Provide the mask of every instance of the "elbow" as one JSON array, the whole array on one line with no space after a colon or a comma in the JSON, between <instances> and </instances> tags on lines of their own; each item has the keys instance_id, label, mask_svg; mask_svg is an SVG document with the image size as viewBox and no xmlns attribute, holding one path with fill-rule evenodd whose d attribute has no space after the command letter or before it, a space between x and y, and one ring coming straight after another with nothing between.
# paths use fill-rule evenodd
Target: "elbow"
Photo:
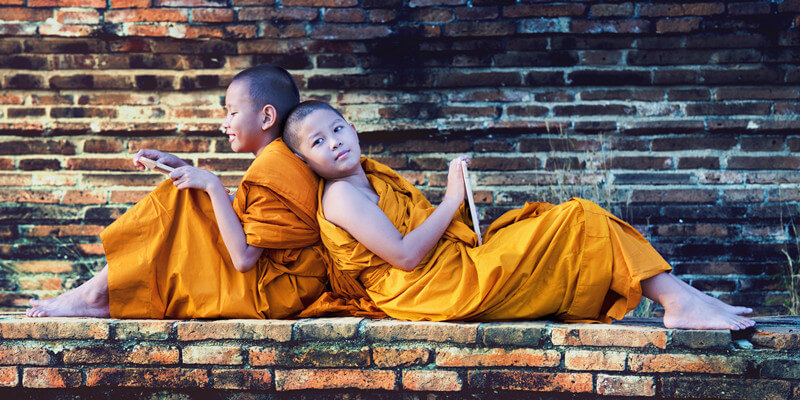
<instances>
[{"instance_id":1,"label":"elbow","mask_svg":"<svg viewBox=\"0 0 800 400\"><path fill-rule=\"evenodd\" d=\"M257 260L255 259L252 260L248 259L245 259L241 260L233 261L233 265L236 270L242 273L244 273L252 269L255 265Z\"/></svg>"},{"instance_id":2,"label":"elbow","mask_svg":"<svg viewBox=\"0 0 800 400\"><path fill-rule=\"evenodd\" d=\"M421 258L411 255L408 256L400 257L392 263L392 265L402 270L407 271L412 271L417 267L421 260Z\"/></svg>"}]
</instances>

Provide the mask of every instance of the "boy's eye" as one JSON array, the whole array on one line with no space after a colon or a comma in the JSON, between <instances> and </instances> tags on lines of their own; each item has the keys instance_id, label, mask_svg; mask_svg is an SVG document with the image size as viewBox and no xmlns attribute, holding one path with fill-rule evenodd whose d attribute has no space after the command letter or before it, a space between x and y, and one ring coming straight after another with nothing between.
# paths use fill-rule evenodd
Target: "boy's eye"
<instances>
[{"instance_id":1,"label":"boy's eye","mask_svg":"<svg viewBox=\"0 0 800 400\"><path fill-rule=\"evenodd\" d=\"M342 126L336 126L333 131L336 132L340 131L342 128Z\"/></svg>"},{"instance_id":2,"label":"boy's eye","mask_svg":"<svg viewBox=\"0 0 800 400\"><path fill-rule=\"evenodd\" d=\"M322 142L322 139L320 138L315 139L312 143L312 147Z\"/></svg>"}]
</instances>

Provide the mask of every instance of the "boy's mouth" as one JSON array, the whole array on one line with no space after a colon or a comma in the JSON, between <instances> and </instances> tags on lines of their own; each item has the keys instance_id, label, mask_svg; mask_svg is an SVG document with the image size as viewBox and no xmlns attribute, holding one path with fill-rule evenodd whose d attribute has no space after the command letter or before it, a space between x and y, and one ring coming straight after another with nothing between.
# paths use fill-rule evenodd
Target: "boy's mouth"
<instances>
[{"instance_id":1,"label":"boy's mouth","mask_svg":"<svg viewBox=\"0 0 800 400\"><path fill-rule=\"evenodd\" d=\"M349 150L344 150L346 151L343 151L336 156L335 159L337 161L339 160L348 154L349 154Z\"/></svg>"},{"instance_id":2,"label":"boy's mouth","mask_svg":"<svg viewBox=\"0 0 800 400\"><path fill-rule=\"evenodd\" d=\"M228 134L229 138L229 143L233 141L234 141L234 140L236 136L235 134Z\"/></svg>"}]
</instances>

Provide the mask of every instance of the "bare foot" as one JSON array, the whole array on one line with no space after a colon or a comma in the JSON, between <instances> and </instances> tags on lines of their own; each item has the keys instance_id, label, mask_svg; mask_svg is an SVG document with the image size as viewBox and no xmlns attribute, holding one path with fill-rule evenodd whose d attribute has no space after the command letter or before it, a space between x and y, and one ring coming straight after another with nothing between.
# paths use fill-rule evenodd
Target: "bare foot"
<instances>
[{"instance_id":1,"label":"bare foot","mask_svg":"<svg viewBox=\"0 0 800 400\"><path fill-rule=\"evenodd\" d=\"M690 285L682 280L675 278L675 280L679 282L692 292L693 294L698 295L700 299L713 306L720 307L729 312L738 315L752 314L753 310L751 308L747 307L736 306L730 305L712 296L706 294Z\"/></svg>"},{"instance_id":2,"label":"bare foot","mask_svg":"<svg viewBox=\"0 0 800 400\"><path fill-rule=\"evenodd\" d=\"M669 328L692 329L716 329L739 330L746 329L755 325L755 321L738 314L752 311L744 307L736 307L730 306L701 292L675 277L667 273L661 273L642 281L642 289L644 295L664 306L664 325Z\"/></svg>"},{"instance_id":3,"label":"bare foot","mask_svg":"<svg viewBox=\"0 0 800 400\"><path fill-rule=\"evenodd\" d=\"M85 283L78 287L52 299L42 300L31 300L32 307L25 312L28 317L50 317L64 316L87 317L110 317L107 265L100 272Z\"/></svg>"}]
</instances>

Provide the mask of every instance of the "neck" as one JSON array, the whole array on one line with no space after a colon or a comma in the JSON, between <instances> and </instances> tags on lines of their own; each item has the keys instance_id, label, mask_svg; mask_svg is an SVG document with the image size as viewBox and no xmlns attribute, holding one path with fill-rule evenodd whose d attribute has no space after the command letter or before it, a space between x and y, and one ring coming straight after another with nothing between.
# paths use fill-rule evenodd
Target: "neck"
<instances>
[{"instance_id":1,"label":"neck","mask_svg":"<svg viewBox=\"0 0 800 400\"><path fill-rule=\"evenodd\" d=\"M330 181L345 181L357 187L368 189L372 191L372 187L368 179L362 166L359 163L358 169L349 175L334 179L330 179Z\"/></svg>"},{"instance_id":2,"label":"neck","mask_svg":"<svg viewBox=\"0 0 800 400\"><path fill-rule=\"evenodd\" d=\"M253 153L257 158L263 150L271 143L280 136L278 135L273 135L271 132L267 131L269 132L265 132L264 139L259 146Z\"/></svg>"}]
</instances>

